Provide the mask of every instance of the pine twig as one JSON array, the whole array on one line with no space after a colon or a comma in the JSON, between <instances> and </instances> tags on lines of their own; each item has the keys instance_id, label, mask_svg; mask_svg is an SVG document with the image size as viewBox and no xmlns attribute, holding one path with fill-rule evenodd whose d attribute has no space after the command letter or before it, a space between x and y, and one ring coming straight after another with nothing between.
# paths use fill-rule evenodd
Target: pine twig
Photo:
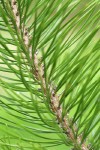
<instances>
[{"instance_id":1,"label":"pine twig","mask_svg":"<svg viewBox=\"0 0 100 150\"><path fill-rule=\"evenodd\" d=\"M47 88L46 81L44 75L44 71L45 69L43 65L44 64L40 64L39 66L39 61L37 53L35 51L34 56L34 72L33 74L37 80L41 83L41 87L43 90L43 92L46 98L47 94L48 89L49 90L50 96L50 107L53 113L54 113L60 127L64 132L69 140L73 143L74 147L75 150L89 150L89 148L87 144L85 142L81 143L82 139L82 135L80 135L76 138L74 134L76 132L77 128L78 127L74 124L72 128L70 127L71 125L71 119L69 119L68 114L62 118L62 107L59 102L59 97L55 91L55 89L53 85L49 84ZM30 55L30 59L32 59L32 46L29 47L29 40L30 42L28 31L26 27L22 24L21 26L20 23L20 18L17 4L16 0L11 0L11 5L14 16L16 21L16 25L19 31L23 31L23 41L25 45L29 51ZM73 131L72 129L73 127Z\"/></svg>"}]
</instances>

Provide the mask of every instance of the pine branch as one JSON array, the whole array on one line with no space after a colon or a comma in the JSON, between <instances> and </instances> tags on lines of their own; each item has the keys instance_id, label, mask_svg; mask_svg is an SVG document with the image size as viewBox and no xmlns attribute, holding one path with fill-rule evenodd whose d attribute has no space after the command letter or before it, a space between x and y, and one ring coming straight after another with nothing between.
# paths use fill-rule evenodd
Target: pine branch
<instances>
[{"instance_id":1,"label":"pine branch","mask_svg":"<svg viewBox=\"0 0 100 150\"><path fill-rule=\"evenodd\" d=\"M89 2L78 0L77 1L71 0L66 1L54 0L46 1L48 0L35 0L37 1L29 0L0 0L0 28L1 32L0 37L0 82L1 90L3 89L7 94L0 93L0 109L5 112L7 114L4 116L3 112L0 118L0 123L4 128L0 127L2 137L2 131L6 134L8 141L5 141L3 145L9 144L10 146L16 143L16 146L20 144L23 148L25 147L24 142L31 148L28 142L36 143L49 148L56 146L60 149L60 144L65 150L69 146L73 147L73 150L95 150L99 149L99 130L98 126L99 120L99 107L98 103L99 89L99 80L98 76L99 68L98 64L99 54L99 48L100 42L97 38L97 34L99 30L98 23L99 14L98 7L99 1L90 0ZM23 137L17 133L20 129L27 137ZM11 144L8 142L11 135ZM22 141L21 145L19 141L19 137ZM17 140L13 142L14 137ZM13 131L16 129L15 133L9 130ZM20 121L17 123L17 118ZM12 120L14 116L15 120ZM31 135L28 137L27 134ZM7 34L10 36L5 36Z\"/></svg>"},{"instance_id":2,"label":"pine branch","mask_svg":"<svg viewBox=\"0 0 100 150\"><path fill-rule=\"evenodd\" d=\"M60 98L56 92L55 86L49 83L46 83L46 80L44 75L45 71L45 67L44 66L39 60L37 52L35 52L34 55L34 67L31 69L34 70L33 74L40 84L42 90L45 97L48 98L48 92L50 96L50 106L51 110L54 114L58 122L59 126L73 144L74 145L74 149L80 150L89 150L89 148L87 144L86 145L86 141L84 142L82 142L82 135L80 135L76 137L75 134L77 131L77 127L74 122L74 124L72 124L71 117L70 119L67 112L66 116L63 116L62 112L63 110L61 109L63 109L59 101L60 101ZM15 19L17 28L19 32L19 33L23 32L23 42L27 48L27 51L29 51L30 60L32 60L32 46L29 47L29 44L30 40L28 31L24 24L20 25L20 18L18 10L17 3L15 0L12 0L11 3L11 5Z\"/></svg>"}]
</instances>

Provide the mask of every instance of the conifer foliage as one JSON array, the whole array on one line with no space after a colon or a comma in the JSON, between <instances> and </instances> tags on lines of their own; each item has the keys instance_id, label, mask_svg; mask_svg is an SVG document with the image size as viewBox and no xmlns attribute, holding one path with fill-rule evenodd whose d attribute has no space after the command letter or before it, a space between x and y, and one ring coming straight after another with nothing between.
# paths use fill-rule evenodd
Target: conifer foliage
<instances>
[{"instance_id":1,"label":"conifer foliage","mask_svg":"<svg viewBox=\"0 0 100 150\"><path fill-rule=\"evenodd\" d=\"M0 91L0 150L61 150L99 150L100 146L99 138L100 140L99 114L99 84L100 80L99 75L100 42L99 38L100 21L99 23L100 13L99 9L100 5L100 0L21 0L0 0Z\"/></svg>"}]
</instances>

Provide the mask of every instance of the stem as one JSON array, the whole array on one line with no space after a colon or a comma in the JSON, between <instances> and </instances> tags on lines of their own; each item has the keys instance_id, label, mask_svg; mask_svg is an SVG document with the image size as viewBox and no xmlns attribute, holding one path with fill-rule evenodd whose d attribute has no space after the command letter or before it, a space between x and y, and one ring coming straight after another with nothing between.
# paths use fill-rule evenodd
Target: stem
<instances>
[{"instance_id":1,"label":"stem","mask_svg":"<svg viewBox=\"0 0 100 150\"><path fill-rule=\"evenodd\" d=\"M59 101L60 101L59 97L55 91L55 86L54 86L50 84L46 85L46 81L44 75L44 71L45 69L43 65L39 63L39 59L37 54L35 51L34 56L34 68L31 69L34 69L34 73L33 74L37 80L41 83L40 85L43 90L43 95L44 93L45 97L49 96L46 94L49 93L50 95L50 107L56 118L60 127L69 139L73 144L74 146L73 150L89 150L88 146L85 142L81 143L82 139L82 135L75 137L75 134L77 130L77 126L75 124L71 126L71 118L69 118L68 113L66 116L62 117L62 106L61 106ZM11 3L12 10L16 21L16 25L19 31L23 31L23 41L29 52L30 59L32 59L32 46L29 47L29 40L30 42L28 31L26 27L22 24L22 27L20 27L20 18L18 10L18 8L16 0L12 0ZM49 91L49 92L46 91L50 90Z\"/></svg>"}]
</instances>

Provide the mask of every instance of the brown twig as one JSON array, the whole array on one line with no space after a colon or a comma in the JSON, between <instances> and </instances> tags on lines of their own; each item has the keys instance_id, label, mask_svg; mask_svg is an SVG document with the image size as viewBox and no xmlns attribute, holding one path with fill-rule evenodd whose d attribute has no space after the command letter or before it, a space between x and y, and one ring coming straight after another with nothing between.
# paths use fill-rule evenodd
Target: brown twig
<instances>
[{"instance_id":1,"label":"brown twig","mask_svg":"<svg viewBox=\"0 0 100 150\"><path fill-rule=\"evenodd\" d=\"M66 135L72 142L74 146L74 150L89 150L89 149L85 142L83 143L81 143L82 139L82 137L80 134L76 139L75 135L74 135L77 129L76 125L74 123L73 127L73 131L70 124L71 123L71 119L69 119L68 115L67 115L63 117L62 116L62 107L59 102L59 97L55 91L55 89L53 85L51 84L50 83L48 87L47 88L46 81L44 75L44 71L45 69L43 65L44 64L39 64L39 59L37 53L36 51L34 54L34 72L33 74L37 80L41 83L41 87L43 90L44 95L47 96L47 91L49 88L50 98L50 107L53 113L54 113L57 120L59 124L59 125L62 129ZM19 31L20 29L21 31L20 22L20 18L17 4L16 0L12 0L11 3L12 10L16 21L16 25ZM29 48L29 41L30 41L28 32L27 28L23 25L22 24L23 28L23 41L29 51L29 55L31 60L32 58L32 49L31 45Z\"/></svg>"}]
</instances>

